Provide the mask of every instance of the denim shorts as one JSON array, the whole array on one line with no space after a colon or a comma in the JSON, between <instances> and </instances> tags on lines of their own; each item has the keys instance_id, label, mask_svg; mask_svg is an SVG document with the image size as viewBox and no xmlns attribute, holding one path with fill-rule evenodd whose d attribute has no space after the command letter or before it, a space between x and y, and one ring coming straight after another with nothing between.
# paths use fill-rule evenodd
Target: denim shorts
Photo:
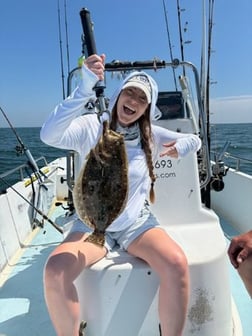
<instances>
[{"instance_id":1,"label":"denim shorts","mask_svg":"<svg viewBox=\"0 0 252 336\"><path fill-rule=\"evenodd\" d=\"M128 246L138 237L143 233L148 230L152 228L160 226L156 218L151 212L149 208L148 202L146 201L143 208L140 213L139 216L135 222L127 228L121 231L114 231L116 232L106 231L105 234L105 246L109 252L116 246L118 246L123 250L127 250ZM75 219L70 222L67 226L70 226L69 234L73 233L73 232L92 233L92 229L84 223L76 216Z\"/></svg>"}]
</instances>

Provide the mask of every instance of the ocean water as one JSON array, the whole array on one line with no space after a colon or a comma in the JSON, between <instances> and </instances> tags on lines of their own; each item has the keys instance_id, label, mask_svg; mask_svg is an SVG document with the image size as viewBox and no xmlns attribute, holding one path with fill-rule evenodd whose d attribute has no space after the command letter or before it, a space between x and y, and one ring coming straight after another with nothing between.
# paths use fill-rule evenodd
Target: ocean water
<instances>
[{"instance_id":1,"label":"ocean water","mask_svg":"<svg viewBox=\"0 0 252 336\"><path fill-rule=\"evenodd\" d=\"M229 142L229 146L227 147L226 151L230 156L224 159L225 164L226 164L232 168L236 169L238 164L241 171L248 174L252 174L252 123L242 123L238 124L217 124L211 125L210 129L211 143L211 157L214 158L213 152L220 153L222 150L226 142ZM236 159L239 158L240 160Z\"/></svg>"},{"instance_id":2,"label":"ocean water","mask_svg":"<svg viewBox=\"0 0 252 336\"><path fill-rule=\"evenodd\" d=\"M226 151L232 156L244 158L251 160L250 162L241 162L240 167L241 171L252 174L252 124L219 124L211 125L210 129L211 139L211 150L219 153L227 141L231 142ZM16 128L16 133L25 147L29 149L34 158L37 159L44 156L48 163L60 156L66 156L67 151L48 146L41 141L39 135L40 128ZM16 146L20 144L12 129L8 128L0 128L0 175L18 166L26 163L27 159L26 155L17 155ZM5 178L10 184L14 183L19 177L18 172ZM235 168L238 161L228 157L224 162L234 168ZM43 161L39 161L39 167L44 166ZM0 190L3 188L1 180L0 182Z\"/></svg>"},{"instance_id":3,"label":"ocean water","mask_svg":"<svg viewBox=\"0 0 252 336\"><path fill-rule=\"evenodd\" d=\"M44 156L48 163L52 161L58 157L65 156L67 151L52 147L45 144L41 141L39 134L41 129L37 127L35 128L15 128L16 133L24 147L28 149L32 155L35 160ZM28 160L26 155L18 154L16 150L16 146L20 146L20 143L14 133L12 129L8 128L0 128L0 175L17 167L21 165L26 164ZM18 181L19 177L19 172L15 172L4 178L9 184L13 184L14 182ZM39 160L38 163L39 168L46 165L43 160ZM7 188L4 182L0 181L0 190Z\"/></svg>"}]
</instances>

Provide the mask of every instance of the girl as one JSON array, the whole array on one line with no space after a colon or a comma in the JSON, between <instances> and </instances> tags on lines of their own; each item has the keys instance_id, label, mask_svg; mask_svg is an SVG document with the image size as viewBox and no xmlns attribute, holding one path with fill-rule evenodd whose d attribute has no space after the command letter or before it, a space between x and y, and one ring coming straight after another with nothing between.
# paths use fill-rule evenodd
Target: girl
<instances>
[{"instance_id":1,"label":"girl","mask_svg":"<svg viewBox=\"0 0 252 336\"><path fill-rule=\"evenodd\" d=\"M111 128L123 134L125 140L128 162L128 176L129 182L128 199L125 209L113 223L107 228L105 245L101 247L84 241L91 230L78 219L75 220L68 236L51 254L45 266L44 279L45 297L50 316L58 336L78 336L80 319L78 296L73 282L83 270L102 258L117 244L129 253L146 261L158 275L160 279L159 302L159 314L162 336L181 336L186 318L189 290L189 278L187 260L185 254L175 241L160 227L155 217L151 214L147 200L154 201L154 188L155 178L153 164L156 157L168 155L175 158L184 156L190 152L199 150L201 142L197 135L177 133L151 124L151 120L155 119L156 105L158 90L157 85L151 77L143 72L133 72L120 85L111 99L109 109L111 113ZM93 89L98 80L104 80L104 67L105 55L91 55L86 59L82 68L82 82L67 99L57 106L44 124L41 130L41 138L46 144L61 148L74 150L79 153L82 164L90 150L95 146L102 132L102 125L95 114L82 115L85 104L95 97Z\"/></svg>"}]
</instances>

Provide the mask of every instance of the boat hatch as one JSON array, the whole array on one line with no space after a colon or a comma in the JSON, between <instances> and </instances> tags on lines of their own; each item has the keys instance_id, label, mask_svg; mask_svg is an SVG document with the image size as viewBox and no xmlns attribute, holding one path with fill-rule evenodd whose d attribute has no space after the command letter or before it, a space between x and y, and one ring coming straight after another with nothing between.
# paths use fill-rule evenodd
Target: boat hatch
<instances>
[{"instance_id":1,"label":"boat hatch","mask_svg":"<svg viewBox=\"0 0 252 336\"><path fill-rule=\"evenodd\" d=\"M182 97L182 92L178 91L173 91L169 92L159 92L158 97L157 106L161 113L161 118L160 116L159 120L166 120L173 119L186 118L186 114L183 96Z\"/></svg>"}]
</instances>

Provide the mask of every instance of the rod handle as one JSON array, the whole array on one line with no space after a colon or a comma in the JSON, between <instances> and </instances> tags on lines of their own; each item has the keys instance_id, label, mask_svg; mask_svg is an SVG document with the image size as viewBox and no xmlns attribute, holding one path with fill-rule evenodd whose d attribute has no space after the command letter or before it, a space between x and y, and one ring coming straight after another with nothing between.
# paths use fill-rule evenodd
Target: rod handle
<instances>
[{"instance_id":1,"label":"rod handle","mask_svg":"<svg viewBox=\"0 0 252 336\"><path fill-rule=\"evenodd\" d=\"M95 41L94 36L93 28L93 24L91 20L90 11L86 8L82 8L80 12L81 21L85 40L85 44L87 52L87 55L85 56L91 56L89 55L97 54Z\"/></svg>"}]
</instances>

